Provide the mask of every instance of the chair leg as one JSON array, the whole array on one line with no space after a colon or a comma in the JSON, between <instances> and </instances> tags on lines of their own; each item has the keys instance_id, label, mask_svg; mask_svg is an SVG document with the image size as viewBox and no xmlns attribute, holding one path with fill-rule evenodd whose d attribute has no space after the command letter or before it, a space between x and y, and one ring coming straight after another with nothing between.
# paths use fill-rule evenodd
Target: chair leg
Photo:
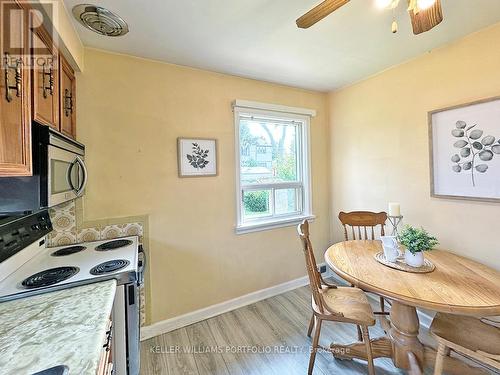
<instances>
[{"instance_id":1,"label":"chair leg","mask_svg":"<svg viewBox=\"0 0 500 375\"><path fill-rule=\"evenodd\" d=\"M357 332L358 340L359 342L363 342L363 338L361 328L358 324L356 327L357 327Z\"/></svg>"},{"instance_id":2,"label":"chair leg","mask_svg":"<svg viewBox=\"0 0 500 375\"><path fill-rule=\"evenodd\" d=\"M441 375L443 370L444 358L449 355L449 349L445 344L441 343L439 343L436 358L434 371L434 375Z\"/></svg>"},{"instance_id":3,"label":"chair leg","mask_svg":"<svg viewBox=\"0 0 500 375\"><path fill-rule=\"evenodd\" d=\"M307 335L310 339L311 335L314 325L314 314L312 314L312 315L309 325L307 333Z\"/></svg>"},{"instance_id":4,"label":"chair leg","mask_svg":"<svg viewBox=\"0 0 500 375\"><path fill-rule=\"evenodd\" d=\"M316 324L314 338L313 337L312 350L310 356L308 372L308 375L312 375L314 366L315 359L318 347L319 347L319 340L322 322L322 320L318 318L315 317Z\"/></svg>"},{"instance_id":5,"label":"chair leg","mask_svg":"<svg viewBox=\"0 0 500 375\"><path fill-rule=\"evenodd\" d=\"M380 304L381 312L384 313L385 311L385 302L383 297L380 297Z\"/></svg>"},{"instance_id":6,"label":"chair leg","mask_svg":"<svg viewBox=\"0 0 500 375\"><path fill-rule=\"evenodd\" d=\"M368 374L371 375L375 375L375 370L373 360L372 349L369 335L369 331L367 326L363 326L362 328L363 338L364 343L365 341L367 357L368 365Z\"/></svg>"}]
</instances>

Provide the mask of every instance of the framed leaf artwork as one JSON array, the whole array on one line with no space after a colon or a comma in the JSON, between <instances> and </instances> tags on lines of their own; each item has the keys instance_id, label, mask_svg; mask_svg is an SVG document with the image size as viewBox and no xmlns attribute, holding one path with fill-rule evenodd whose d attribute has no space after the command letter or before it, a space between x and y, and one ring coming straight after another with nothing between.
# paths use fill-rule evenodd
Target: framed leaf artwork
<instances>
[{"instance_id":1,"label":"framed leaf artwork","mask_svg":"<svg viewBox=\"0 0 500 375\"><path fill-rule=\"evenodd\" d=\"M215 176L218 174L217 163L217 139L191 138L178 138L177 142L178 154L178 171L179 177L188 177Z\"/></svg>"},{"instance_id":2,"label":"framed leaf artwork","mask_svg":"<svg viewBox=\"0 0 500 375\"><path fill-rule=\"evenodd\" d=\"M430 165L431 175L431 195L435 197L463 199L496 202L500 202L500 97L483 100L429 112Z\"/></svg>"}]
</instances>

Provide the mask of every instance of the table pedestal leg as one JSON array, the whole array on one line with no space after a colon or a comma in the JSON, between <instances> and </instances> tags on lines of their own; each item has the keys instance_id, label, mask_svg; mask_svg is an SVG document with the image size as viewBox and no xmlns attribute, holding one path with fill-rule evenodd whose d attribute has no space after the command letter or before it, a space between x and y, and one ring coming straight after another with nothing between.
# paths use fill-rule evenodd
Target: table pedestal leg
<instances>
[{"instance_id":1,"label":"table pedestal leg","mask_svg":"<svg viewBox=\"0 0 500 375\"><path fill-rule=\"evenodd\" d=\"M381 324L384 330L388 331L388 337L383 337L371 340L373 358L387 357L392 358L394 365L399 368L409 370L409 374L422 374L424 368L434 368L436 356L436 351L429 347L424 347L418 338L419 328L419 323L416 308L401 303L393 300L390 316L390 323L385 317L381 317ZM486 374L485 370L481 368L473 367L457 358L446 356L443 360L443 367L444 373L454 375L475 375ZM359 342L349 345L345 345L331 344L329 349L335 357L342 359L358 359L367 360L366 348L364 343Z\"/></svg>"},{"instance_id":2,"label":"table pedestal leg","mask_svg":"<svg viewBox=\"0 0 500 375\"><path fill-rule=\"evenodd\" d=\"M393 300L390 314L391 326L388 334L392 341L392 345L393 361L396 367L404 369L410 369L410 366L408 353L412 352L422 369L424 362L424 347L418 338L419 328L419 321L415 307L409 306Z\"/></svg>"},{"instance_id":3,"label":"table pedestal leg","mask_svg":"<svg viewBox=\"0 0 500 375\"><path fill-rule=\"evenodd\" d=\"M341 359L361 359L366 361L368 358L366 348L366 344L363 342L359 342L348 345L335 344L333 343L331 344L329 349L332 353L334 357ZM372 352L372 357L375 358L387 357L390 358L392 354L392 350L391 341L385 337L370 340L371 344Z\"/></svg>"}]
</instances>

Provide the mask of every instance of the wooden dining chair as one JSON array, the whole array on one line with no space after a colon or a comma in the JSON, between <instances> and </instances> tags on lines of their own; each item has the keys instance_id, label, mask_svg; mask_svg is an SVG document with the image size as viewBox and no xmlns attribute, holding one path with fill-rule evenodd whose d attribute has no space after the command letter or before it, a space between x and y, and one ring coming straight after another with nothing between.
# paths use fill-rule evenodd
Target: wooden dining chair
<instances>
[{"instance_id":1,"label":"wooden dining chair","mask_svg":"<svg viewBox=\"0 0 500 375\"><path fill-rule=\"evenodd\" d=\"M353 211L351 212L340 212L338 216L344 228L344 235L345 241L354 240L374 240L381 236L385 236L385 224L387 220L387 212L378 212L378 213L366 211ZM388 315L389 313L385 311L385 301L383 297L379 297L380 305L380 311L374 313L381 315ZM378 235L376 229L380 225L380 235Z\"/></svg>"},{"instance_id":2,"label":"wooden dining chair","mask_svg":"<svg viewBox=\"0 0 500 375\"><path fill-rule=\"evenodd\" d=\"M305 219L297 228L299 236L302 242L304 255L312 293L313 326L315 326L315 331L312 346L308 370L308 375L312 374L317 351L320 348L319 341L323 321L340 322L354 324L362 331L362 339L366 346L369 375L375 375L371 345L368 327L375 325L375 320L373 312L365 294L361 289L353 287L345 287L328 284L324 282L318 270L311 242L309 236L309 223ZM329 348L320 347L324 350L329 350ZM309 329L312 330L311 324Z\"/></svg>"},{"instance_id":3,"label":"wooden dining chair","mask_svg":"<svg viewBox=\"0 0 500 375\"><path fill-rule=\"evenodd\" d=\"M442 374L445 357L449 356L451 350L476 360L497 370L500 370L500 328L485 323L477 318L471 317L454 315L442 313L438 313L433 320L430 329L431 333L436 339L438 343L438 351L435 364L434 375L438 375Z\"/></svg>"},{"instance_id":4,"label":"wooden dining chair","mask_svg":"<svg viewBox=\"0 0 500 375\"><path fill-rule=\"evenodd\" d=\"M340 212L338 216L344 228L344 235L346 242L350 239L355 240L374 240L378 237L375 230L377 226L380 226L380 236L385 236L385 224L387 220L387 212L381 212L378 213L366 211L353 211L351 212ZM351 232L351 236L349 236L349 232Z\"/></svg>"}]
</instances>

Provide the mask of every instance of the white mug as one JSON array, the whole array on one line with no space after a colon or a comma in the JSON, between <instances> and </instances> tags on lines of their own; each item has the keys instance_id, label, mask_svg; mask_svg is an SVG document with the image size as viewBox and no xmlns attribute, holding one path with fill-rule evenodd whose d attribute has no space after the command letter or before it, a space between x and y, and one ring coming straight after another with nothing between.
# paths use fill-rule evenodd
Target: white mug
<instances>
[{"instance_id":1,"label":"white mug","mask_svg":"<svg viewBox=\"0 0 500 375\"><path fill-rule=\"evenodd\" d=\"M401 256L399 245L397 241L397 237L395 236L382 236L381 238L383 245L385 259L390 262L395 262L399 256Z\"/></svg>"}]
</instances>

